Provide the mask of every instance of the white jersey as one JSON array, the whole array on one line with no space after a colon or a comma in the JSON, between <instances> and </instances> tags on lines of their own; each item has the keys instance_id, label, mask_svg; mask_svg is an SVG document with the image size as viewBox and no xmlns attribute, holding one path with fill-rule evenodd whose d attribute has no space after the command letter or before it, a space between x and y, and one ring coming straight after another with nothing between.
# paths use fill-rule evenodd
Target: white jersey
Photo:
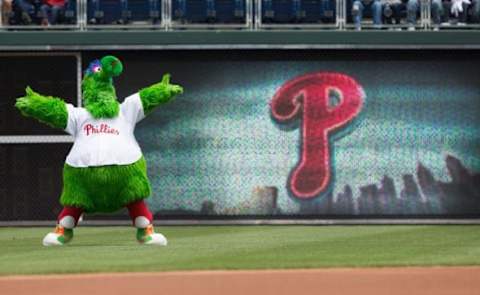
<instances>
[{"instance_id":1,"label":"white jersey","mask_svg":"<svg viewBox=\"0 0 480 295\"><path fill-rule=\"evenodd\" d=\"M136 123L145 117L141 100L138 92L126 98L124 102L120 105L119 115L114 118L104 118L96 119L84 108L79 108L67 103L68 121L65 131L75 137L73 146L68 155L66 161L67 164L74 167L86 167L110 165L125 165L134 163L141 158L142 154L139 146L134 136L134 130Z\"/></svg>"}]
</instances>

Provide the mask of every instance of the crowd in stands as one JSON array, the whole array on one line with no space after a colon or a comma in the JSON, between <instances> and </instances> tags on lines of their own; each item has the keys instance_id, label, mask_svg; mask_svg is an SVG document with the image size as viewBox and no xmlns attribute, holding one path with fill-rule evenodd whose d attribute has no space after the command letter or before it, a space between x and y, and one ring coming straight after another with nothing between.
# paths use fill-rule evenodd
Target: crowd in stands
<instances>
[{"instance_id":1,"label":"crowd in stands","mask_svg":"<svg viewBox=\"0 0 480 295\"><path fill-rule=\"evenodd\" d=\"M397 28L406 27L410 30L414 30L419 25L422 7L421 0L343 0L346 8L346 24L358 30L367 27L371 29L377 29L387 27ZM260 18L259 24L279 24L335 24L338 10L335 0L251 0L255 18ZM46 26L64 24L75 24L77 20L77 14L78 0L0 0L0 23L4 25L37 25ZM88 25L127 24L140 21L158 24L162 19L162 0L85 0ZM246 21L247 0L171 0L171 7L170 16L173 22L183 24L206 23L241 23ZM444 26L463 26L469 24L480 24L480 0L428 0L428 4L430 13L429 22L434 29Z\"/></svg>"},{"instance_id":2,"label":"crowd in stands","mask_svg":"<svg viewBox=\"0 0 480 295\"><path fill-rule=\"evenodd\" d=\"M384 24L402 24L402 18L404 17L409 30L414 30L420 15L420 0L353 0L351 12L353 21L357 30L360 30L362 26L362 17L367 8L370 10L374 28L379 28ZM478 24L480 20L480 0L430 0L431 21L432 25L436 31L440 26L447 26L454 25L463 26L469 23Z\"/></svg>"},{"instance_id":3,"label":"crowd in stands","mask_svg":"<svg viewBox=\"0 0 480 295\"><path fill-rule=\"evenodd\" d=\"M14 25L18 24L25 25L38 25L47 26L62 23L70 23L75 22L75 17L72 4L76 0L0 0L1 14L1 23L4 25ZM68 10L71 14L67 13Z\"/></svg>"}]
</instances>

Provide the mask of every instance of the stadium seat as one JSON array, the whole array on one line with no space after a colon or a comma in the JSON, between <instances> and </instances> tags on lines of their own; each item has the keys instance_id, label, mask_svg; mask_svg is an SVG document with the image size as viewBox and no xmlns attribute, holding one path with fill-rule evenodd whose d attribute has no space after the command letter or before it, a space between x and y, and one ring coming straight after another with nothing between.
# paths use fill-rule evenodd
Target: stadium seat
<instances>
[{"instance_id":1,"label":"stadium seat","mask_svg":"<svg viewBox=\"0 0 480 295\"><path fill-rule=\"evenodd\" d=\"M185 24L206 23L220 24L243 23L245 22L246 12L246 0L172 0L172 21Z\"/></svg>"},{"instance_id":2,"label":"stadium seat","mask_svg":"<svg viewBox=\"0 0 480 295\"><path fill-rule=\"evenodd\" d=\"M306 23L304 24L334 23L336 18L336 5L335 0L262 0L262 23L291 24Z\"/></svg>"},{"instance_id":3,"label":"stadium seat","mask_svg":"<svg viewBox=\"0 0 480 295\"><path fill-rule=\"evenodd\" d=\"M120 1L116 0L88 0L87 17L89 21L89 24L127 24L131 22L136 23L143 23L151 21L151 22L156 23L161 20L161 0L124 0Z\"/></svg>"}]
</instances>

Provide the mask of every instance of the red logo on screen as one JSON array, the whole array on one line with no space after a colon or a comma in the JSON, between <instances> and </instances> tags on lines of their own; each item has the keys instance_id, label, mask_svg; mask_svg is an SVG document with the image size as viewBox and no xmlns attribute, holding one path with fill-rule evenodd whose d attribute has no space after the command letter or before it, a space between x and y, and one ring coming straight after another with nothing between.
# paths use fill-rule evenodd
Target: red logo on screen
<instances>
[{"instance_id":1,"label":"red logo on screen","mask_svg":"<svg viewBox=\"0 0 480 295\"><path fill-rule=\"evenodd\" d=\"M363 104L364 94L362 87L353 79L347 75L336 73L314 73L301 76L288 81L278 90L270 103L273 118L281 123L288 123L298 118L302 120L302 133L301 158L298 164L292 171L289 182L289 189L297 198L306 199L318 196L327 189L331 179L331 170L330 144L329 139L333 133L348 125L360 112ZM338 101L334 104L330 103L334 93Z\"/></svg>"}]
</instances>

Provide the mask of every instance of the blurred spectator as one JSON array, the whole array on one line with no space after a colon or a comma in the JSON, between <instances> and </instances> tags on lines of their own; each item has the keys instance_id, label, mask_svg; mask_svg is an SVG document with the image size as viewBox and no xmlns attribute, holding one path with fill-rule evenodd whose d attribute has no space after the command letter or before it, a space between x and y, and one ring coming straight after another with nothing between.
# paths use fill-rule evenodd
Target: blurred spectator
<instances>
[{"instance_id":1,"label":"blurred spectator","mask_svg":"<svg viewBox=\"0 0 480 295\"><path fill-rule=\"evenodd\" d=\"M43 0L43 4L40 8L42 13L42 19L41 24L44 25L54 25L58 23L61 13L62 15L65 11L66 5L66 0Z\"/></svg>"},{"instance_id":2,"label":"blurred spectator","mask_svg":"<svg viewBox=\"0 0 480 295\"><path fill-rule=\"evenodd\" d=\"M404 6L401 0L381 0L383 12L386 24L393 24L393 20L394 20L396 25L402 24L401 23L401 16L402 10Z\"/></svg>"},{"instance_id":3,"label":"blurred spectator","mask_svg":"<svg viewBox=\"0 0 480 295\"><path fill-rule=\"evenodd\" d=\"M371 11L372 15L374 28L380 28L382 24L382 5L381 0L354 0L352 7L352 15L356 30L361 30L362 19L363 17L363 13L366 7L370 6Z\"/></svg>"},{"instance_id":4,"label":"blurred spectator","mask_svg":"<svg viewBox=\"0 0 480 295\"><path fill-rule=\"evenodd\" d=\"M438 30L438 28L440 25L442 21L442 16L444 13L444 7L442 1L443 0L432 0L431 5L431 17L434 27L435 30Z\"/></svg>"},{"instance_id":5,"label":"blurred spectator","mask_svg":"<svg viewBox=\"0 0 480 295\"><path fill-rule=\"evenodd\" d=\"M8 25L9 21L10 14L12 13L12 1L14 0L0 0L0 25Z\"/></svg>"},{"instance_id":6,"label":"blurred spectator","mask_svg":"<svg viewBox=\"0 0 480 295\"><path fill-rule=\"evenodd\" d=\"M431 13L432 21L434 30L439 30L440 25L445 26L449 26L453 24L457 24L459 26L463 26L467 24L468 18L468 12L470 8L471 10L472 22L477 22L480 15L480 8L478 0L473 1L469 0L432 0ZM451 17L455 18L453 22L451 22Z\"/></svg>"},{"instance_id":7,"label":"blurred spectator","mask_svg":"<svg viewBox=\"0 0 480 295\"><path fill-rule=\"evenodd\" d=\"M419 0L407 0L406 3L406 18L408 26L408 30L412 31L415 30L415 26L417 22L417 17L420 10L420 5Z\"/></svg>"},{"instance_id":8,"label":"blurred spectator","mask_svg":"<svg viewBox=\"0 0 480 295\"><path fill-rule=\"evenodd\" d=\"M443 15L443 25L449 25L450 23L450 15L454 17L456 20L456 24L462 26L462 25L466 25L467 19L467 10L471 3L470 0L452 0L448 1L444 1L443 3L443 7L445 11Z\"/></svg>"},{"instance_id":9,"label":"blurred spectator","mask_svg":"<svg viewBox=\"0 0 480 295\"><path fill-rule=\"evenodd\" d=\"M472 21L475 23L480 23L480 0L473 0L471 5L472 5L471 9L472 15Z\"/></svg>"},{"instance_id":10,"label":"blurred spectator","mask_svg":"<svg viewBox=\"0 0 480 295\"><path fill-rule=\"evenodd\" d=\"M32 24L32 16L34 15L36 11L33 0L16 0L12 1L12 9L16 16L20 24L23 24L28 25Z\"/></svg>"},{"instance_id":11,"label":"blurred spectator","mask_svg":"<svg viewBox=\"0 0 480 295\"><path fill-rule=\"evenodd\" d=\"M411 30L415 30L415 26L417 21L417 15L420 9L420 5L418 0L408 0L407 5L407 22L409 26L408 29Z\"/></svg>"}]
</instances>

